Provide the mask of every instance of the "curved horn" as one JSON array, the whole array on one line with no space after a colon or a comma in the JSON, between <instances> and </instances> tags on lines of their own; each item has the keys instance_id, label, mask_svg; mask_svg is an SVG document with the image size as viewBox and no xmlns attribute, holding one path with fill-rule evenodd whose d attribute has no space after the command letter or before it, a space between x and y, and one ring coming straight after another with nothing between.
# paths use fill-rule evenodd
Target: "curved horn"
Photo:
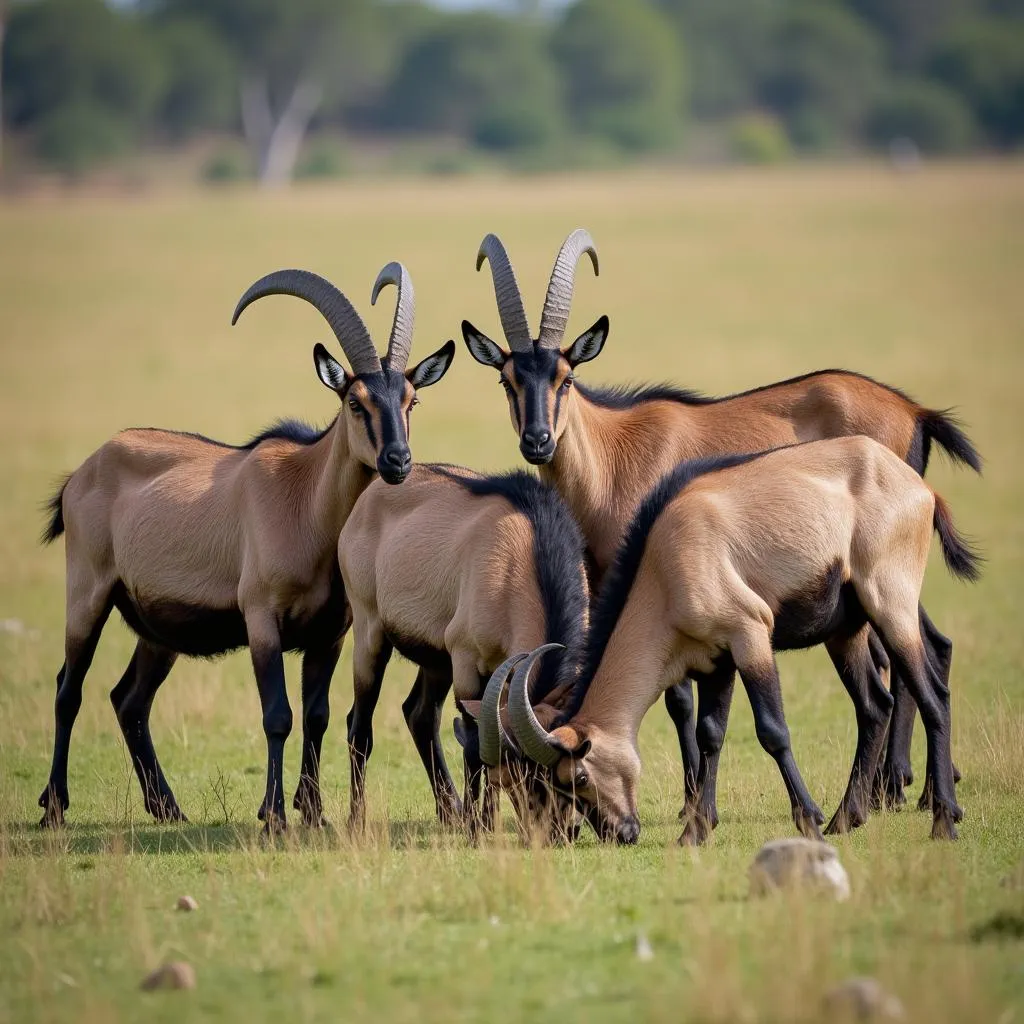
<instances>
[{"instance_id":1,"label":"curved horn","mask_svg":"<svg viewBox=\"0 0 1024 1024\"><path fill-rule=\"evenodd\" d=\"M371 305L375 305L378 296L383 287L393 283L398 289L396 308L387 351L386 360L389 367L403 373L407 365L411 349L415 307L413 286L407 270L400 262L391 262L380 271L373 287L371 298Z\"/></svg>"},{"instance_id":2,"label":"curved horn","mask_svg":"<svg viewBox=\"0 0 1024 1024\"><path fill-rule=\"evenodd\" d=\"M545 767L552 767L562 756L561 748L551 742L547 732L537 719L529 700L529 675L536 661L550 650L564 649L564 645L549 643L536 648L515 670L509 690L508 707L512 734L523 754Z\"/></svg>"},{"instance_id":3,"label":"curved horn","mask_svg":"<svg viewBox=\"0 0 1024 1024\"><path fill-rule=\"evenodd\" d=\"M538 342L540 348L559 348L566 330L573 294L576 265L583 254L590 254L596 277L600 273L596 249L590 234L584 229L580 228L573 231L564 242L557 256L549 282L542 314Z\"/></svg>"},{"instance_id":4,"label":"curved horn","mask_svg":"<svg viewBox=\"0 0 1024 1024\"><path fill-rule=\"evenodd\" d=\"M234 311L231 323L235 324L243 311L254 301L265 296L277 294L291 295L309 302L324 316L348 359L355 374L381 372L381 364L365 324L346 296L335 286L325 279L309 271L289 269L268 274L257 281L244 293Z\"/></svg>"},{"instance_id":5,"label":"curved horn","mask_svg":"<svg viewBox=\"0 0 1024 1024\"><path fill-rule=\"evenodd\" d=\"M493 234L488 234L482 241L477 255L476 270L480 270L485 259L490 263L498 310L504 334L512 351L529 352L534 348L520 290L510 261L502 242Z\"/></svg>"},{"instance_id":6,"label":"curved horn","mask_svg":"<svg viewBox=\"0 0 1024 1024\"><path fill-rule=\"evenodd\" d=\"M479 752L482 763L490 767L496 767L499 763L502 744L508 744L500 718L500 707L501 697L512 669L527 656L524 652L508 658L496 669L489 680L482 699L478 722Z\"/></svg>"}]
</instances>

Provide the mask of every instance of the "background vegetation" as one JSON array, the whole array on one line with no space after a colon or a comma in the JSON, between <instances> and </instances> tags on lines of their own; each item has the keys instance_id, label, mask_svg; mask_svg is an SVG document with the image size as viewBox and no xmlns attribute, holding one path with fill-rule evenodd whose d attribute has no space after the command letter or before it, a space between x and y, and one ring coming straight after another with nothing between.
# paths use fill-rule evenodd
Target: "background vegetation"
<instances>
[{"instance_id":1,"label":"background vegetation","mask_svg":"<svg viewBox=\"0 0 1024 1024\"><path fill-rule=\"evenodd\" d=\"M1011 0L580 0L551 7L523 0L499 11L444 11L410 0L232 0L0 0L4 126L15 139L6 163L27 172L41 165L75 176L102 162L147 150L186 149L203 176L215 180L256 175L267 184L366 169L456 171L496 162L525 170L602 165L655 155L768 162L799 154L895 147L897 153L1014 150L1024 139L1024 2Z\"/></svg>"},{"instance_id":2,"label":"background vegetation","mask_svg":"<svg viewBox=\"0 0 1024 1024\"><path fill-rule=\"evenodd\" d=\"M809 1022L823 1020L822 993L852 973L871 973L905 1002L909 1022L1020 1021L1024 1015L1024 681L1020 599L1024 562L1023 378L1024 179L1012 164L927 167L915 176L837 166L676 175L647 171L496 183L490 180L369 182L294 190L267 201L250 191L168 193L126 200L76 194L0 203L0 693L0 1023L206 1020L491 1021ZM342 285L383 340L392 310L368 305L370 284L386 260L406 260L417 288L416 352L430 352L468 317L487 331L499 330L488 274L472 271L477 244L488 230L506 240L535 318L558 243L578 223L592 230L601 254L601 278L580 271L570 332L607 311L613 330L601 358L580 371L591 382L667 379L720 394L834 364L868 372L938 407L956 406L987 460L984 478L953 470L937 455L929 476L989 558L982 581L970 588L952 581L933 552L926 606L953 642L954 747L966 816L957 845L931 844L927 818L913 810L881 817L835 844L852 877L853 899L843 906L791 898L747 901L746 868L762 841L794 832L778 771L757 744L746 700L737 696L721 770L722 823L710 847L695 854L675 847L680 781L676 743L660 706L644 722L640 846L606 849L585 835L576 849L523 851L507 832L480 850L441 832L400 708L413 674L395 658L377 711L366 840L294 828L277 846L263 844L256 819L266 751L248 656L178 663L155 703L153 735L191 825L159 828L146 819L107 696L128 660L133 641L115 616L107 627L89 678L71 752L69 828L54 835L36 829L52 744L54 676L62 658L64 545L40 548L41 504L58 479L121 426L155 424L239 442L282 414L326 422L337 402L314 378L309 349L330 334L317 314L293 299L267 300L231 329L230 310L249 282L280 265L314 268ZM471 361L461 345L451 372L413 414L415 458L497 468L521 464L496 375ZM855 743L854 714L825 656L818 651L786 656L780 667L796 754L812 792L830 812L841 794ZM343 720L351 699L350 644L335 677L324 770L329 818L344 822L349 784ZM137 987L146 970L175 957L193 963L199 980L195 992L142 994ZM289 787L297 780L299 740L292 734L285 764ZM298 662L288 659L291 701L299 708ZM200 902L190 916L172 909L184 892ZM637 958L638 935L648 939L654 958ZM919 726L914 753L919 781L924 759Z\"/></svg>"}]
</instances>

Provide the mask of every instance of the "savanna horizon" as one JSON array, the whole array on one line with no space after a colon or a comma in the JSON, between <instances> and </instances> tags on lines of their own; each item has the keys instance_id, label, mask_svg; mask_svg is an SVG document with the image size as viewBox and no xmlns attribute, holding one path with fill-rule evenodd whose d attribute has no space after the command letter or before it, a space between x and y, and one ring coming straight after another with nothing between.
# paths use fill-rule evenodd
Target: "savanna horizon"
<instances>
[{"instance_id":1,"label":"savanna horizon","mask_svg":"<svg viewBox=\"0 0 1024 1024\"><path fill-rule=\"evenodd\" d=\"M252 193L46 200L0 207L4 378L0 422L12 440L3 453L1 617L24 621L26 632L0 634L0 767L3 777L0 904L13 971L0 1005L11 1019L130 1018L139 1012L138 980L150 965L177 953L196 964L200 989L184 997L198 1017L293 1006L309 1019L343 1008L351 1017L513 1017L531 1013L687 1019L815 1019L821 991L850 973L873 972L904 999L911 1019L993 1018L1022 1002L1013 941L972 941L972 930L1000 910L1020 913L1023 652L1015 615L1023 540L1015 512L1024 490L1018 466L1022 235L1024 181L1016 164L944 166L901 177L879 167L704 175L623 174L559 180L370 185L300 191L267 200ZM516 439L495 375L472 363L457 333L463 317L499 337L490 280L472 269L481 237L494 230L509 248L534 321L555 251L570 228L589 228L601 255L601 277L578 273L569 338L606 312L612 325L602 357L579 369L582 382L664 381L720 395L833 365L868 373L935 409L954 406L987 462L981 480L933 456L928 478L988 558L982 582L970 589L949 579L934 548L925 588L930 615L953 642L954 756L965 777L956 792L967 813L956 846L936 848L915 810L882 816L836 844L853 878L854 900L843 908L786 900L746 903L745 867L762 840L793 833L785 794L755 738L745 700L736 702L720 770L721 833L696 856L674 847L682 783L674 737L659 706L643 725L640 848L521 851L510 829L478 851L442 831L399 707L413 673L396 658L383 685L368 783L368 838L293 829L276 850L262 845L256 818L265 749L249 655L177 664L154 705L153 738L191 826L157 827L146 818L107 696L131 654L131 635L112 620L92 666L71 752L69 829L46 837L34 829L52 742L53 679L62 659L64 552L39 548L40 505L58 479L122 426L165 426L239 443L281 415L325 423L336 407L314 378L310 351L317 340L340 355L317 314L282 298L228 328L236 298L259 275L289 265L322 272L350 295L378 337L385 337L392 307L370 309L368 291L379 268L394 258L408 265L418 296L412 362L456 338L455 364L414 414L410 444L416 461L452 461L480 469L520 466ZM808 786L824 807L839 800L855 737L852 708L825 657L816 652L781 659L787 715ZM348 790L343 718L352 698L349 643L334 678L323 769L327 818L343 823ZM298 733L293 730L285 758L285 792L298 781ZM174 916L173 900L187 890L201 902L199 914ZM142 1004L159 1019L181 1012L175 997ZM638 931L650 936L656 959L637 962L633 944ZM299 706L298 662L287 660L289 699ZM920 725L914 747L915 799L924 768ZM443 735L450 762L456 758L447 707Z\"/></svg>"}]
</instances>

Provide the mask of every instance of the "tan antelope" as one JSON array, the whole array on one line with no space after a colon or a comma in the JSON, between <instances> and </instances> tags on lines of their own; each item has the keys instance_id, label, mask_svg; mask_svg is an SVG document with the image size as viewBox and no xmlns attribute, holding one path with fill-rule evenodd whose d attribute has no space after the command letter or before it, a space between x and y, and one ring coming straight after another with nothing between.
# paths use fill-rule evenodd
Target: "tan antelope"
<instances>
[{"instance_id":1,"label":"tan antelope","mask_svg":"<svg viewBox=\"0 0 1024 1024\"><path fill-rule=\"evenodd\" d=\"M814 439L864 434L883 444L923 476L934 441L954 460L980 471L981 457L948 413L925 408L900 391L848 370L824 370L723 398L710 398L672 386L593 388L576 379L577 367L600 354L609 333L609 317L603 316L567 346L563 347L578 260L587 254L597 274L599 258L589 233L578 228L563 242L551 274L537 336L531 335L520 290L505 248L494 234L483 239L477 258L478 270L486 259L491 267L500 321L509 348L505 350L465 320L461 329L472 357L499 372L522 455L564 496L582 528L592 565L594 587L608 569L634 511L658 480L679 463L689 459L762 450ZM914 703L905 698L898 674L891 679L895 705L881 789L892 806L904 802L903 785L911 781L910 744L914 720ZM688 801L694 798L701 760L710 754L696 743L691 682L683 679L666 691L665 702L678 732ZM731 697L707 695L719 711L715 729L725 732ZM885 657L877 638L871 642L879 670L886 674ZM718 820L712 800L709 808L712 826Z\"/></svg>"},{"instance_id":2,"label":"tan antelope","mask_svg":"<svg viewBox=\"0 0 1024 1024\"><path fill-rule=\"evenodd\" d=\"M312 304L326 319L352 366L351 374L318 343L313 354L318 377L339 396L343 407L326 431L286 421L237 448L193 434L154 429L126 429L99 448L70 475L50 503L51 518L44 539L49 542L66 533L66 660L57 677L54 754L49 781L40 798L44 826L61 824L68 805L67 768L71 733L81 702L83 682L108 615L115 607L138 636L137 649L111 697L149 812L161 820L184 818L157 760L148 725L153 698L180 654L209 658L248 645L259 691L268 750L266 792L258 815L270 829L285 827L282 769L284 744L293 726L281 653L302 650L303 743L301 776L294 802L308 824L320 823L319 757L328 719L328 690L348 620L336 558L338 535L356 499L378 473L387 483L401 483L410 472L409 417L418 390L441 379L455 354L452 341L408 371L414 311L412 287L404 267L394 262L382 269L373 288L372 302L387 283L397 285L398 299L387 354L381 362L362 319L342 292L324 279L306 271L282 270L260 279L241 297L231 323L256 299L273 294L293 295Z\"/></svg>"},{"instance_id":3,"label":"tan antelope","mask_svg":"<svg viewBox=\"0 0 1024 1024\"><path fill-rule=\"evenodd\" d=\"M373 743L372 719L388 662L394 649L420 667L414 687L402 709L430 781L441 821L453 822L462 811L439 741L439 716L451 686L466 715L475 718L486 678L511 655L554 641L561 651L544 662L533 694L540 701L573 679L585 631L588 599L582 536L559 494L524 471L485 477L455 466L418 465L400 490L371 483L353 508L338 541L338 561L352 613L354 700L347 722L351 766L351 823L359 827L364 820L364 778ZM471 736L459 720L455 729L465 749L467 819L475 824L482 764L498 770L498 723ZM485 828L493 825L497 788L489 783L483 809Z\"/></svg>"},{"instance_id":4,"label":"tan antelope","mask_svg":"<svg viewBox=\"0 0 1024 1024\"><path fill-rule=\"evenodd\" d=\"M704 680L698 724L702 745L716 757L722 738L713 701L725 699L737 670L751 702L758 740L778 764L791 801L794 822L803 834L819 838L823 815L800 778L785 721L775 651L824 644L857 710L858 746L848 787L832 823L864 820L891 702L868 644L873 628L921 711L928 740L928 759L933 785L933 838L954 838L962 813L956 802L950 756L948 664L933 657L919 601L933 528L938 534L948 568L969 581L978 576L979 558L956 532L947 506L903 460L868 437L851 437L802 444L765 453L689 461L665 477L639 507L593 607L586 653L565 713L550 731L538 722L528 695L529 674L542 645L514 669L507 702L512 738L522 753L547 769L552 786L575 801L600 836L634 843L638 835L637 791L641 763L636 740L641 720L660 695L680 677ZM503 681L496 675L488 684L488 708ZM697 788L714 783L706 767Z\"/></svg>"}]
</instances>

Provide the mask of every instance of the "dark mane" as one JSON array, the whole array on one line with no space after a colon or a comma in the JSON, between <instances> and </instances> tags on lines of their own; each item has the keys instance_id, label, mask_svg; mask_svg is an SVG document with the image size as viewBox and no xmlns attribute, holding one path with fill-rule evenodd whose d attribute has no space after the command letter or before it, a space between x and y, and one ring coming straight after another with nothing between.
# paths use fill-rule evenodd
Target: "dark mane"
<instances>
[{"instance_id":1,"label":"dark mane","mask_svg":"<svg viewBox=\"0 0 1024 1024\"><path fill-rule=\"evenodd\" d=\"M454 471L459 467L432 464L424 467L457 483L475 496L501 496L529 520L532 528L534 561L546 619L545 641L564 644L566 650L545 657L538 668L531 690L531 700L535 703L542 699L572 671L579 662L584 643L583 623L588 601L584 570L584 540L574 517L555 489L522 470L487 476L463 476Z\"/></svg>"},{"instance_id":2,"label":"dark mane","mask_svg":"<svg viewBox=\"0 0 1024 1024\"><path fill-rule=\"evenodd\" d=\"M238 451L250 451L266 440L286 440L302 446L308 446L316 443L325 437L333 427L336 419L322 429L318 429L302 421L291 418L284 418L277 421L240 446L210 438L197 432L165 430L161 428L146 427L132 428L141 431L157 431L163 433L172 433L191 438L222 448Z\"/></svg>"},{"instance_id":3,"label":"dark mane","mask_svg":"<svg viewBox=\"0 0 1024 1024\"><path fill-rule=\"evenodd\" d=\"M562 725L577 713L605 653L607 646L624 608L640 567L650 530L666 506L693 480L709 473L746 463L763 456L766 451L701 458L684 462L662 477L641 503L633 517L591 608L589 630L582 659L582 668L575 682L568 704L559 720Z\"/></svg>"},{"instance_id":4,"label":"dark mane","mask_svg":"<svg viewBox=\"0 0 1024 1024\"><path fill-rule=\"evenodd\" d=\"M866 375L850 370L832 368L810 372L770 384L719 397L707 396L700 392L667 384L602 386L596 387L578 382L576 386L585 398L602 408L625 409L638 404L654 401L672 401L689 405L710 405L766 391L775 388L803 382L814 377L834 374L858 378L885 389L916 406L916 402L900 389L880 382Z\"/></svg>"}]
</instances>

